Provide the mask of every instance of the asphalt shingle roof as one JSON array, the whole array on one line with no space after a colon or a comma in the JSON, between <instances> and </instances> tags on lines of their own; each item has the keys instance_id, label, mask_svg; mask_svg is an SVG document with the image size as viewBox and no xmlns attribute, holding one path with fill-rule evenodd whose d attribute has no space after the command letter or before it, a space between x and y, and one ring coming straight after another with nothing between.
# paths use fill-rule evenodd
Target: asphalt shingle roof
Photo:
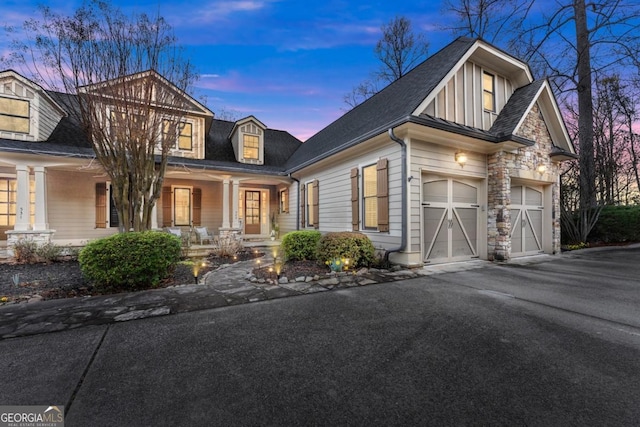
<instances>
[{"instance_id":1,"label":"asphalt shingle roof","mask_svg":"<svg viewBox=\"0 0 640 427\"><path fill-rule=\"evenodd\" d=\"M512 95L492 126L489 131L492 135L500 136L513 134L515 128L522 118L526 111L533 101L536 94L545 81L545 79L539 79L527 85L517 89Z\"/></svg>"},{"instance_id":2,"label":"asphalt shingle roof","mask_svg":"<svg viewBox=\"0 0 640 427\"><path fill-rule=\"evenodd\" d=\"M409 72L370 98L343 115L306 141L300 147L287 162L287 169L294 169L322 156L326 153L345 145L376 129L410 115L435 88L438 84L472 46L477 39L460 37L417 66Z\"/></svg>"}]
</instances>

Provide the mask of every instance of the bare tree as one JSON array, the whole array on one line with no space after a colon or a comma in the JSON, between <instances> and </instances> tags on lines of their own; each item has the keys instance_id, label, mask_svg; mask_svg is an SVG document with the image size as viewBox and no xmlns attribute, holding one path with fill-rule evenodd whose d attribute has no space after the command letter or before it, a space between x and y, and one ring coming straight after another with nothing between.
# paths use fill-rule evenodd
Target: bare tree
<instances>
[{"instance_id":1,"label":"bare tree","mask_svg":"<svg viewBox=\"0 0 640 427\"><path fill-rule=\"evenodd\" d=\"M24 30L30 37L30 42L16 42L13 60L22 66L32 78L43 86L71 96L58 96L73 120L77 122L92 145L97 159L111 179L113 191L112 197L118 214L121 231L150 229L152 210L160 195L169 153L174 147L184 125L181 121L185 105L180 104L195 78L190 62L183 57L168 23L161 17L151 18L144 14L128 17L108 3L98 0L90 0L69 16L57 14L47 7L41 7L42 18L25 21Z\"/></svg>"},{"instance_id":2,"label":"bare tree","mask_svg":"<svg viewBox=\"0 0 640 427\"><path fill-rule=\"evenodd\" d=\"M344 96L344 102L352 108L369 98L379 91L379 88L400 78L420 62L426 58L429 44L424 35L420 33L414 33L410 19L403 17L397 16L386 24L381 26L382 35L374 50L376 56L381 62L379 69L372 74L371 78L361 83Z\"/></svg>"},{"instance_id":3,"label":"bare tree","mask_svg":"<svg viewBox=\"0 0 640 427\"><path fill-rule=\"evenodd\" d=\"M443 7L444 11L452 13L455 17L455 21L452 26L444 26L445 29L450 30L455 34L484 39L493 44L511 41L504 38L513 34L512 28L521 28L522 21L527 14L528 9L532 3L519 0L445 0Z\"/></svg>"}]
</instances>

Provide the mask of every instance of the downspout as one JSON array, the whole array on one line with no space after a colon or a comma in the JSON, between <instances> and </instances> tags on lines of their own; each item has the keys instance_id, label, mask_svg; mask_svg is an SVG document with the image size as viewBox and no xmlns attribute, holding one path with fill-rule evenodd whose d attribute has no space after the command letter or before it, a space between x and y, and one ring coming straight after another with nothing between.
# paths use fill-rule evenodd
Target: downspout
<instances>
[{"instance_id":1,"label":"downspout","mask_svg":"<svg viewBox=\"0 0 640 427\"><path fill-rule=\"evenodd\" d=\"M388 134L391 139L402 147L401 162L401 181L402 185L401 206L402 206L401 213L401 243L399 247L386 251L384 259L387 264L391 253L401 252L406 249L407 227L406 207L407 197L407 146L405 142L394 134L393 128L388 128Z\"/></svg>"},{"instance_id":2,"label":"downspout","mask_svg":"<svg viewBox=\"0 0 640 427\"><path fill-rule=\"evenodd\" d=\"M294 180L297 184L297 199L295 199L299 201L296 204L296 230L300 230L300 200L298 200L300 196L300 181L296 178L290 173L288 175L290 179Z\"/></svg>"}]
</instances>

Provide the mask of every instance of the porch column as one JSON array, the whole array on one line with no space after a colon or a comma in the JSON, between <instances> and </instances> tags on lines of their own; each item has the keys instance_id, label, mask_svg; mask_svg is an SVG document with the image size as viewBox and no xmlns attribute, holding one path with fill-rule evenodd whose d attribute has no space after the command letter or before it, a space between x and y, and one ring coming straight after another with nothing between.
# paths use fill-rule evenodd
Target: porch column
<instances>
[{"instance_id":1,"label":"porch column","mask_svg":"<svg viewBox=\"0 0 640 427\"><path fill-rule=\"evenodd\" d=\"M223 181L223 201L222 206L223 210L222 223L222 229L230 229L229 213L230 209L229 208L229 179L225 178Z\"/></svg>"},{"instance_id":2,"label":"porch column","mask_svg":"<svg viewBox=\"0 0 640 427\"><path fill-rule=\"evenodd\" d=\"M16 205L16 217L14 229L20 231L29 230L30 226L29 179L29 167L25 165L16 165L17 184Z\"/></svg>"},{"instance_id":3,"label":"porch column","mask_svg":"<svg viewBox=\"0 0 640 427\"><path fill-rule=\"evenodd\" d=\"M33 227L34 230L48 230L49 228L48 220L47 201L46 174L46 168L41 166L34 167L35 181L35 221Z\"/></svg>"},{"instance_id":4,"label":"porch column","mask_svg":"<svg viewBox=\"0 0 640 427\"><path fill-rule=\"evenodd\" d=\"M154 203L151 213L151 229L154 230L159 229L158 224L157 207L159 200L156 200L156 203Z\"/></svg>"},{"instance_id":5,"label":"porch column","mask_svg":"<svg viewBox=\"0 0 640 427\"><path fill-rule=\"evenodd\" d=\"M232 199L232 227L237 230L240 226L239 219L239 179L233 179Z\"/></svg>"}]
</instances>

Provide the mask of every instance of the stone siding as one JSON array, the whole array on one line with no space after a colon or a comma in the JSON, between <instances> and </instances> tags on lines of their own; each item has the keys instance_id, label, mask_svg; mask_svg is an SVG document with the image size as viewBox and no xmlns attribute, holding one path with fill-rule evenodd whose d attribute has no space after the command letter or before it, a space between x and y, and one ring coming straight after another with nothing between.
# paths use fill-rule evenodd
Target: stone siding
<instances>
[{"instance_id":1,"label":"stone siding","mask_svg":"<svg viewBox=\"0 0 640 427\"><path fill-rule=\"evenodd\" d=\"M551 160L550 155L553 146L551 137L538 106L534 105L516 135L535 141L534 146L521 148L514 152L501 151L487 156L488 175L488 259L497 261L508 260L511 256L511 243L509 238L511 231L511 180L516 177L532 182L536 181L545 186L551 185L551 206L546 207L551 210L552 231L551 242L551 250L554 254L560 252L560 210L559 165ZM544 173L538 170L539 165L545 165Z\"/></svg>"}]
</instances>

